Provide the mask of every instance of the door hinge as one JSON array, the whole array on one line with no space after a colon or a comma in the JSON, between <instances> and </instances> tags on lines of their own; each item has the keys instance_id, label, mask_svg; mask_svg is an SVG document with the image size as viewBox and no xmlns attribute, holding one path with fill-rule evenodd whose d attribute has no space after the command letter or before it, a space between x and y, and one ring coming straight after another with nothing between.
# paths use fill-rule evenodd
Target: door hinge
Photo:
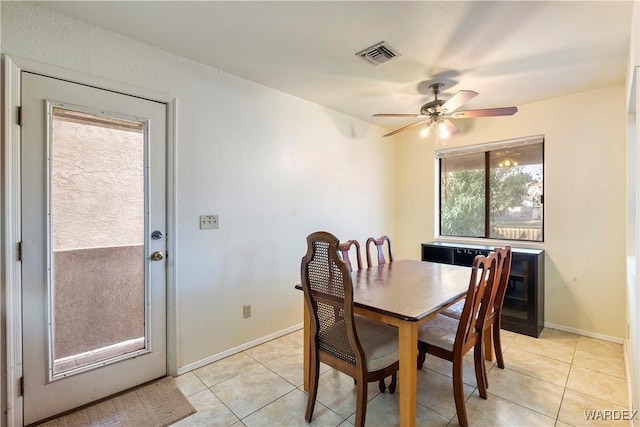
<instances>
[{"instance_id":1,"label":"door hinge","mask_svg":"<svg viewBox=\"0 0 640 427\"><path fill-rule=\"evenodd\" d=\"M24 377L21 377L19 380L19 386L20 396L24 396Z\"/></svg>"},{"instance_id":2,"label":"door hinge","mask_svg":"<svg viewBox=\"0 0 640 427\"><path fill-rule=\"evenodd\" d=\"M18 261L22 261L23 259L23 245L21 240L19 243L18 241Z\"/></svg>"},{"instance_id":3,"label":"door hinge","mask_svg":"<svg viewBox=\"0 0 640 427\"><path fill-rule=\"evenodd\" d=\"M19 106L17 108L17 124L20 126L22 126L22 108L23 107Z\"/></svg>"}]
</instances>

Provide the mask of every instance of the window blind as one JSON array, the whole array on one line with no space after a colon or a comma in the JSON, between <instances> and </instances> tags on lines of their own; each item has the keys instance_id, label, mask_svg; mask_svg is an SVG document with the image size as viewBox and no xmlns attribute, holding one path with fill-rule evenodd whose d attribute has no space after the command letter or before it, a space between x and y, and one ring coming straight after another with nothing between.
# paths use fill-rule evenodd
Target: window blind
<instances>
[{"instance_id":1,"label":"window blind","mask_svg":"<svg viewBox=\"0 0 640 427\"><path fill-rule=\"evenodd\" d=\"M541 143L544 141L544 135L536 135L521 138L497 141L473 145L467 146L436 150L435 155L436 159L438 159L460 155L503 149L513 147Z\"/></svg>"}]
</instances>

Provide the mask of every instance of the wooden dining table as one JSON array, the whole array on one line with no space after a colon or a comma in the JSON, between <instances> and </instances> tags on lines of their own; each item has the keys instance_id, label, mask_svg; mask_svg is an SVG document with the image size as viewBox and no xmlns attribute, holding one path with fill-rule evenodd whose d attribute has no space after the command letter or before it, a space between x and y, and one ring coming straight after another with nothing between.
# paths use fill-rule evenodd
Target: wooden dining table
<instances>
[{"instance_id":1,"label":"wooden dining table","mask_svg":"<svg viewBox=\"0 0 640 427\"><path fill-rule=\"evenodd\" d=\"M352 272L354 304L354 313L398 327L399 341L399 426L414 426L416 414L417 370L417 346L419 326L464 296L468 288L471 270L467 267L413 260L401 260ZM304 303L304 390L308 392L310 380L310 312ZM485 336L485 345L491 346L491 339ZM485 349L485 355L492 354L492 349ZM296 289L302 289L298 283Z\"/></svg>"}]
</instances>

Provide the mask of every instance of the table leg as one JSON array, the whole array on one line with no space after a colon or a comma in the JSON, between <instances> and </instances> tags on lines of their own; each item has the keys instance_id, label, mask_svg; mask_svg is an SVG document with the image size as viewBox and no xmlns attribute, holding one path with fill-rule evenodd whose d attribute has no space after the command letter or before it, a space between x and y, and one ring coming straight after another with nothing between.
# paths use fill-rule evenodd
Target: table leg
<instances>
[{"instance_id":1,"label":"table leg","mask_svg":"<svg viewBox=\"0 0 640 427\"><path fill-rule=\"evenodd\" d=\"M303 359L304 357L303 366L303 388L306 393L309 389L310 377L310 314L307 305L303 300Z\"/></svg>"},{"instance_id":2,"label":"table leg","mask_svg":"<svg viewBox=\"0 0 640 427\"><path fill-rule=\"evenodd\" d=\"M398 327L399 341L399 425L403 427L408 426L415 426L416 408L417 380L417 351L418 329L416 322L403 322Z\"/></svg>"}]
</instances>

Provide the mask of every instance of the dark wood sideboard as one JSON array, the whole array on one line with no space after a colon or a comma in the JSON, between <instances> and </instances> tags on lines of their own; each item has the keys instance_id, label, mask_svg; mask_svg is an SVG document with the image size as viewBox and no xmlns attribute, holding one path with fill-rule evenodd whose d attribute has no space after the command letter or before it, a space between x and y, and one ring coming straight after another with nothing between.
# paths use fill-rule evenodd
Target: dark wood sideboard
<instances>
[{"instance_id":1,"label":"dark wood sideboard","mask_svg":"<svg viewBox=\"0 0 640 427\"><path fill-rule=\"evenodd\" d=\"M535 337L539 336L544 326L544 250L512 247L512 259L511 270L503 307L502 318L502 328L511 331ZM486 255L494 248L490 246L474 245L440 242L422 243L422 260L427 261L467 266L471 266L474 258L479 254Z\"/></svg>"}]
</instances>

